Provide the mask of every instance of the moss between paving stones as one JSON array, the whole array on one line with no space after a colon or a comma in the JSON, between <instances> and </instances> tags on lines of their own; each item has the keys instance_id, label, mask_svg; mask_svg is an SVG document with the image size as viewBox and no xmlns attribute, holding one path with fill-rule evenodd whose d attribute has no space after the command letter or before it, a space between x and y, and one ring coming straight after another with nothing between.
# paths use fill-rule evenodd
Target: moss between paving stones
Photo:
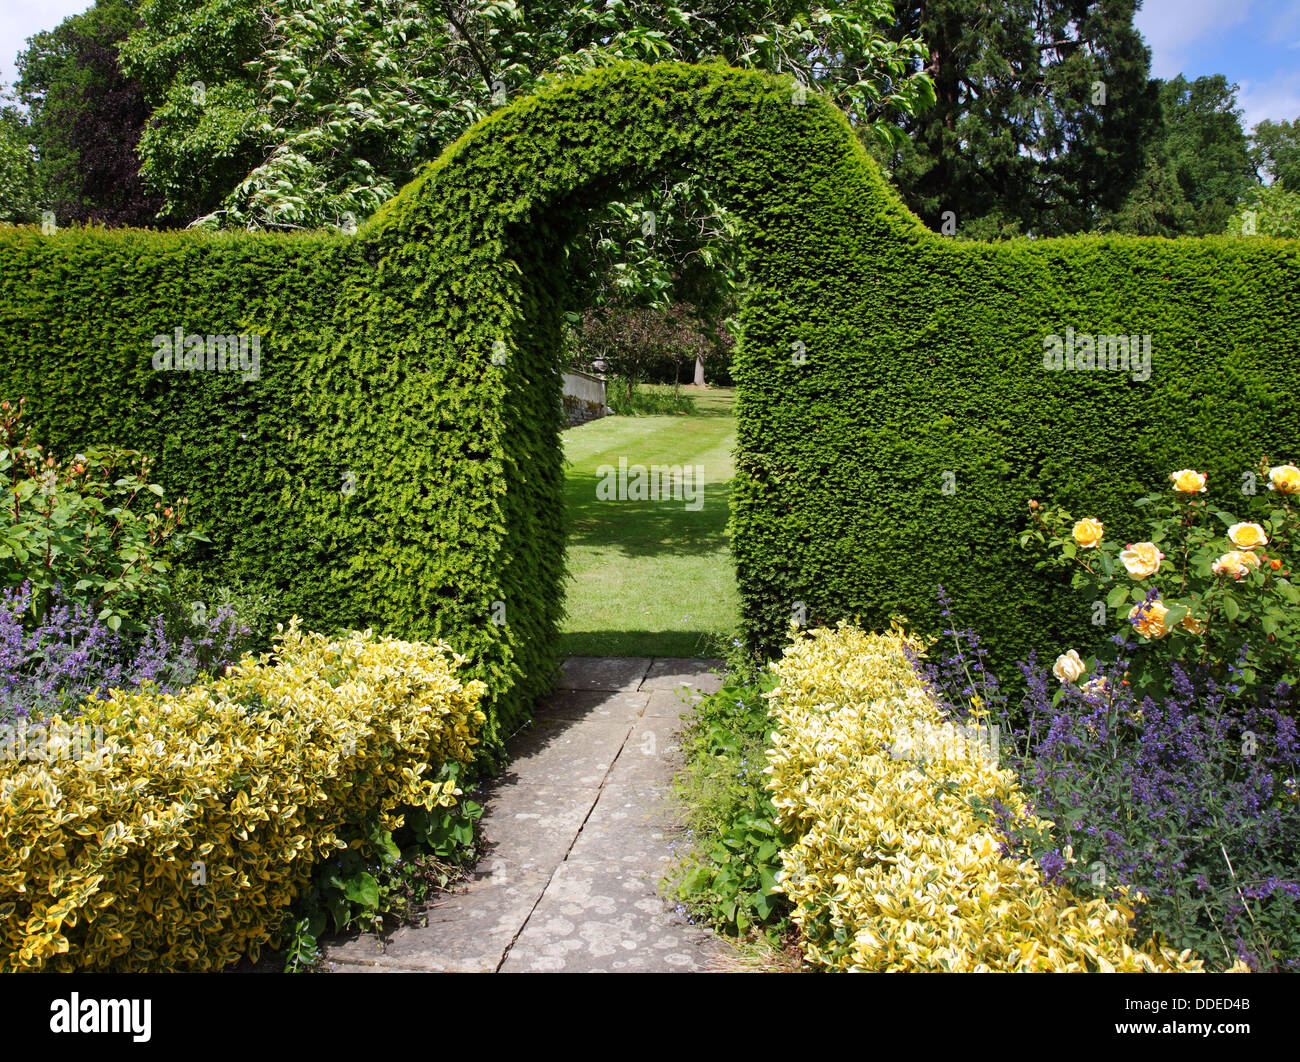
<instances>
[{"instance_id":1,"label":"moss between paving stones","mask_svg":"<svg viewBox=\"0 0 1300 1062\"><path fill-rule=\"evenodd\" d=\"M742 219L749 292L736 368L739 451L732 523L745 627L756 644L776 646L798 601L812 621L855 615L876 626L898 611L932 624L934 583L943 579L970 620L1004 653L1088 638L1087 608L1062 611L1060 584L1036 573L1011 545L1030 497L1072 504L1123 529L1129 501L1184 465L1210 472L1211 500L1228 504L1241 474L1263 454L1291 457L1299 434L1296 331L1300 270L1298 243L1263 239L1071 238L973 246L936 237L903 207L840 113L816 96L796 106L789 82L757 73L674 64L612 67L564 82L494 113L446 150L354 236L204 235L134 231L9 229L0 234L0 392L27 396L42 436L59 453L102 440L157 454L162 483L191 497L214 542L200 560L218 575L275 577L290 607L315 626L371 624L409 636L447 636L491 685L498 728L518 723L553 671L562 605L561 380L556 367L565 290L557 252L593 207L662 175L696 173ZM190 334L261 334L261 376L153 372L151 338L180 327ZM1152 335L1153 375L1144 383L1118 372L1046 372L1042 337L1074 331Z\"/></svg>"}]
</instances>

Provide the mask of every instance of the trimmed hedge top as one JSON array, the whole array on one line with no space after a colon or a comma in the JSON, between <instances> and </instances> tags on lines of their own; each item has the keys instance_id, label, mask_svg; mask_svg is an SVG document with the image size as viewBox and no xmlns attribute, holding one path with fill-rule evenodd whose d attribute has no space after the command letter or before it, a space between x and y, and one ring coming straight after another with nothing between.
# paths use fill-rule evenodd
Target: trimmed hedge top
<instances>
[{"instance_id":1,"label":"trimmed hedge top","mask_svg":"<svg viewBox=\"0 0 1300 1062\"><path fill-rule=\"evenodd\" d=\"M1300 278L1297 244L1263 239L1074 239L962 245L931 234L906 210L835 107L812 95L801 105L789 81L719 66L610 67L564 82L492 114L429 165L355 235L259 236L14 229L0 234L0 392L26 396L44 439L64 452L96 440L151 451L168 490L188 494L214 540L203 562L220 574L276 577L291 608L315 626L365 626L451 640L492 688L497 727L512 727L547 684L555 662L564 560L559 339L566 292L558 252L594 207L665 174L697 174L741 221L748 288L736 365L739 456L732 525L746 628L754 642L774 649L799 608L810 623L854 616L876 627L901 610L923 629L933 620L934 583L943 580L968 618L1009 654L1087 634L1088 607L1061 613L1060 587L1031 572L1012 544L1030 498L1097 505L1096 514L1123 527L1125 503L1167 470L1196 464L1225 492L1265 453L1282 459L1297 438L1295 325ZM154 336L260 335L259 373L155 370ZM1150 374L1044 369L1045 339L1113 334L1151 337Z\"/></svg>"}]
</instances>

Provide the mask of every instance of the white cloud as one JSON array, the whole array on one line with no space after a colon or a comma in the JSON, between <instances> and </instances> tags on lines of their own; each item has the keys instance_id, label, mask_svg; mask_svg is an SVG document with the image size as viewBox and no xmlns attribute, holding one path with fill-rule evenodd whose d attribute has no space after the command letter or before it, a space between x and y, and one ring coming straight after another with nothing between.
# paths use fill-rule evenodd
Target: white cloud
<instances>
[{"instance_id":1,"label":"white cloud","mask_svg":"<svg viewBox=\"0 0 1300 1062\"><path fill-rule=\"evenodd\" d=\"M1186 57L1184 51L1189 45L1224 35L1225 31L1246 21L1256 0L1241 0L1226 4L1221 0L1144 0L1141 10L1136 14L1134 22L1152 51L1152 75L1164 79L1172 78L1183 71Z\"/></svg>"},{"instance_id":2,"label":"white cloud","mask_svg":"<svg viewBox=\"0 0 1300 1062\"><path fill-rule=\"evenodd\" d=\"M52 29L70 15L83 12L93 5L93 0L4 0L0 10L0 80L10 86L16 75L16 56L27 48L27 38L41 31Z\"/></svg>"},{"instance_id":3,"label":"white cloud","mask_svg":"<svg viewBox=\"0 0 1300 1062\"><path fill-rule=\"evenodd\" d=\"M1300 117L1300 70L1279 71L1265 80L1241 79L1238 97L1239 103L1244 113L1244 125L1248 130L1261 121L1267 119L1275 121L1292 121Z\"/></svg>"}]
</instances>

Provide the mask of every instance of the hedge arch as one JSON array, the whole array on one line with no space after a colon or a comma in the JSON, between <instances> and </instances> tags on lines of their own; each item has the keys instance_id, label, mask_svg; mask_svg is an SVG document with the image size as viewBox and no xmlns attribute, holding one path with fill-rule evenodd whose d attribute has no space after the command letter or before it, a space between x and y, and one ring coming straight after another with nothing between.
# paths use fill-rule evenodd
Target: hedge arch
<instances>
[{"instance_id":1,"label":"hedge arch","mask_svg":"<svg viewBox=\"0 0 1300 1062\"><path fill-rule=\"evenodd\" d=\"M1076 504L1122 527L1128 501L1187 464L1208 470L1222 497L1262 452L1282 457L1300 436L1295 353L1300 266L1294 241L1078 239L967 245L930 234L901 204L840 113L815 96L800 104L787 80L719 67L617 66L558 84L494 113L430 164L355 235L253 236L74 230L47 237L27 228L0 235L0 336L10 353L0 371L5 396L28 395L43 434L58 451L107 440L157 453L163 483L192 497L215 541L202 562L220 576L275 576L294 610L317 626L371 624L410 636L447 636L492 687L498 730L513 728L548 682L555 663L564 559L558 339L564 291L555 256L591 209L664 173L697 174L741 218L747 290L737 364L738 463L732 526L746 629L753 643L774 647L799 604L812 622L855 616L878 626L900 611L922 625L934 620L933 585L941 579L1004 656L1088 636L1087 608L1062 612L1062 591L1011 547L1030 496ZM261 377L154 371L150 338L181 328L184 333L261 335ZM1153 375L1046 372L1044 333L1150 334Z\"/></svg>"}]
</instances>

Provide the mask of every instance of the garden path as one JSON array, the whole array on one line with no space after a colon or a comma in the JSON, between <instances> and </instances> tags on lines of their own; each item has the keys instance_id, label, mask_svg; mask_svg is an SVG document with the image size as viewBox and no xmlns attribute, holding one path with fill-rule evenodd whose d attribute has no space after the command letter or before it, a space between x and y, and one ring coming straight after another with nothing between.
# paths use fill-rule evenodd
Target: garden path
<instances>
[{"instance_id":1,"label":"garden path","mask_svg":"<svg viewBox=\"0 0 1300 1062\"><path fill-rule=\"evenodd\" d=\"M719 661L644 657L571 657L565 664L555 692L540 705L533 722L509 743L510 765L477 797L485 806L483 822L488 849L466 886L427 909L427 924L402 926L387 936L363 935L325 946L325 960L336 971L455 971L686 972L712 968L725 948L709 930L688 924L656 887L668 868L679 832L667 803L671 780L681 761L677 738L688 703L717 688Z\"/></svg>"}]
</instances>

